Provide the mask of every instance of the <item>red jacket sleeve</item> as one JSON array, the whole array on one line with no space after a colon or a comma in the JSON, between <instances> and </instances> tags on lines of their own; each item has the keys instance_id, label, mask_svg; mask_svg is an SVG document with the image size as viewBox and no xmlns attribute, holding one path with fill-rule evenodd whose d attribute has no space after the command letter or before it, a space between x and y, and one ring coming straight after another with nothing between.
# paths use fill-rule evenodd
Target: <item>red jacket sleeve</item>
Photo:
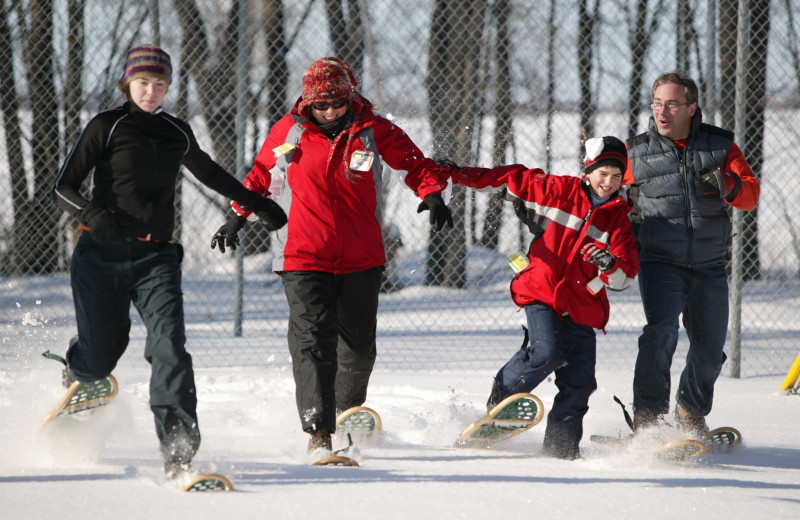
<instances>
[{"instance_id":1,"label":"red jacket sleeve","mask_svg":"<svg viewBox=\"0 0 800 520\"><path fill-rule=\"evenodd\" d=\"M438 166L433 159L427 158L405 132L400 128L386 119L375 124L374 129L378 149L386 164L394 170L401 172L405 172L404 179L405 184L421 198L433 193L440 193L447 185L450 174L450 166Z\"/></svg>"},{"instance_id":2,"label":"red jacket sleeve","mask_svg":"<svg viewBox=\"0 0 800 520\"><path fill-rule=\"evenodd\" d=\"M489 189L499 189L507 186L510 193L517 197L530 201L535 200L536 187L545 188L548 176L543 170L536 168L530 169L520 164L487 168L469 167L457 168L453 170L453 181L462 185L480 190Z\"/></svg>"},{"instance_id":3,"label":"red jacket sleeve","mask_svg":"<svg viewBox=\"0 0 800 520\"><path fill-rule=\"evenodd\" d=\"M739 192L729 204L741 210L748 211L754 209L758 201L760 192L760 184L746 161L742 152L734 142L727 156L723 169L736 173L741 178L741 186Z\"/></svg>"}]
</instances>

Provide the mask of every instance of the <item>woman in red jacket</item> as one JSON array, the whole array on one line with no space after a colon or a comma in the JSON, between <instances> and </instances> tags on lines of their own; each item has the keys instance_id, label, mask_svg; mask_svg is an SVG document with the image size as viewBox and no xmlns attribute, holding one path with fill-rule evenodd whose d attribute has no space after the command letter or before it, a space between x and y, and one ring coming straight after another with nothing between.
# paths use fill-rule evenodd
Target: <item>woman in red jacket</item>
<instances>
[{"instance_id":1,"label":"woman in red jacket","mask_svg":"<svg viewBox=\"0 0 800 520\"><path fill-rule=\"evenodd\" d=\"M625 145L615 137L587 139L583 179L572 176L556 176L520 165L503 166L495 168L456 168L453 172L454 181L466 186L481 189L506 187L517 213L534 235L528 254L529 264L514 277L510 285L513 301L526 311L530 341L498 371L487 405L489 409L511 394L531 391L553 371L559 392L549 413L544 442L544 453L561 458L574 459L579 456L579 443L582 436L582 420L588 409L589 396L596 389L595 368L596 352L595 329L603 329L609 320L609 304L605 289L623 290L631 284L638 271L638 257L628 215L632 205L619 190L627 160Z\"/></svg>"},{"instance_id":2,"label":"woman in red jacket","mask_svg":"<svg viewBox=\"0 0 800 520\"><path fill-rule=\"evenodd\" d=\"M277 199L288 216L288 225L275 234L273 270L280 275L290 308L288 341L293 363L297 404L303 430L311 434L309 452L319 448L330 451L337 413L365 402L368 382L376 356L376 321L381 273L386 262L381 228L383 204L380 187L385 165L397 172L406 185L423 199L418 211L431 210L430 220L437 230L453 221L440 193L448 181L449 172L424 156L403 130L373 111L373 105L356 90L356 78L344 61L330 57L315 61L303 75L303 92L292 110L272 127L244 183L248 188ZM233 202L236 214L215 235L211 246L236 248L237 235L250 211Z\"/></svg>"}]
</instances>

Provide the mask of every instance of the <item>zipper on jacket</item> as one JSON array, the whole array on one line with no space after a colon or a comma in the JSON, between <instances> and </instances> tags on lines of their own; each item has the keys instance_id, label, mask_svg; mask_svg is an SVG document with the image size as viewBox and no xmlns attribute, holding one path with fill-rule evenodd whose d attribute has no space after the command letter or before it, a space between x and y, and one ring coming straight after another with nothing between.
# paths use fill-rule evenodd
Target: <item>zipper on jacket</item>
<instances>
[{"instance_id":1,"label":"zipper on jacket","mask_svg":"<svg viewBox=\"0 0 800 520\"><path fill-rule=\"evenodd\" d=\"M688 241L687 246L687 267L692 267L693 247L693 228L691 216L691 208L689 188L690 179L688 178L689 172L686 163L686 151L685 147L681 158L680 159L681 177L683 182L684 194L684 200L686 207L685 211L686 219L687 237Z\"/></svg>"}]
</instances>

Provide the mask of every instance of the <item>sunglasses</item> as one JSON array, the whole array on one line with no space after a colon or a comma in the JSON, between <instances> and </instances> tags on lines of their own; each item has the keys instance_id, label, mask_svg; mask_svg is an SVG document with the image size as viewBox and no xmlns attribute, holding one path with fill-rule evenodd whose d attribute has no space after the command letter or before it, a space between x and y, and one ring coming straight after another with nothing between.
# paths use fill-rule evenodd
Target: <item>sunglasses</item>
<instances>
[{"instance_id":1,"label":"sunglasses","mask_svg":"<svg viewBox=\"0 0 800 520\"><path fill-rule=\"evenodd\" d=\"M311 103L311 107L316 110L324 111L330 108L338 109L344 106L348 103L347 99L342 98L331 102L317 102Z\"/></svg>"}]
</instances>

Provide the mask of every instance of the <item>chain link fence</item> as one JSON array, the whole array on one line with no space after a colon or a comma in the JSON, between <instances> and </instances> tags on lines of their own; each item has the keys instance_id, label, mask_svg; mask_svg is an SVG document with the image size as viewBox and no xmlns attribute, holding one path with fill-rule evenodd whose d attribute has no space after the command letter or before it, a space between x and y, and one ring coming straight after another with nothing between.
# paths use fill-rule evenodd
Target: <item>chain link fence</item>
<instances>
[{"instance_id":1,"label":"chain link fence","mask_svg":"<svg viewBox=\"0 0 800 520\"><path fill-rule=\"evenodd\" d=\"M68 275L69 257L79 229L53 204L51 192L59 168L90 116L121 101L114 87L129 47L147 42L159 44L172 55L175 76L164 108L191 122L200 143L219 163L240 177L246 174L272 123L289 110L300 93L302 72L316 59L332 54L344 59L355 69L362 93L406 131L427 155L487 166L519 162L557 174L580 175L583 138L610 134L625 139L647 128L651 83L659 73L677 69L689 71L699 84L704 120L736 131L736 140L762 184L759 207L743 217L736 237L742 254L733 271L730 374L746 376L784 374L797 353L800 275L800 182L792 167L800 162L796 120L800 106L800 4L791 0L677 0L549 0L294 0L0 0L0 283L0 321L6 360L49 348L60 352L75 329ZM451 204L457 227L437 234L416 210L417 198L390 175L386 180L385 243L389 256L379 314L379 367L402 369L495 369L521 344L524 316L510 300L508 286L513 272L504 259L527 246L530 236L501 197L455 188ZM209 248L211 236L226 219L227 202L186 173L177 187L179 209L174 238L186 246L183 273L189 347L198 366L289 365L286 343L287 308L280 281L271 271L270 237L251 225L237 254L223 256ZM598 365L632 368L644 319L637 287L612 296L612 316L607 335L598 334ZM133 327L131 348L141 351L145 330ZM688 341L683 333L674 367L682 366Z\"/></svg>"}]
</instances>

